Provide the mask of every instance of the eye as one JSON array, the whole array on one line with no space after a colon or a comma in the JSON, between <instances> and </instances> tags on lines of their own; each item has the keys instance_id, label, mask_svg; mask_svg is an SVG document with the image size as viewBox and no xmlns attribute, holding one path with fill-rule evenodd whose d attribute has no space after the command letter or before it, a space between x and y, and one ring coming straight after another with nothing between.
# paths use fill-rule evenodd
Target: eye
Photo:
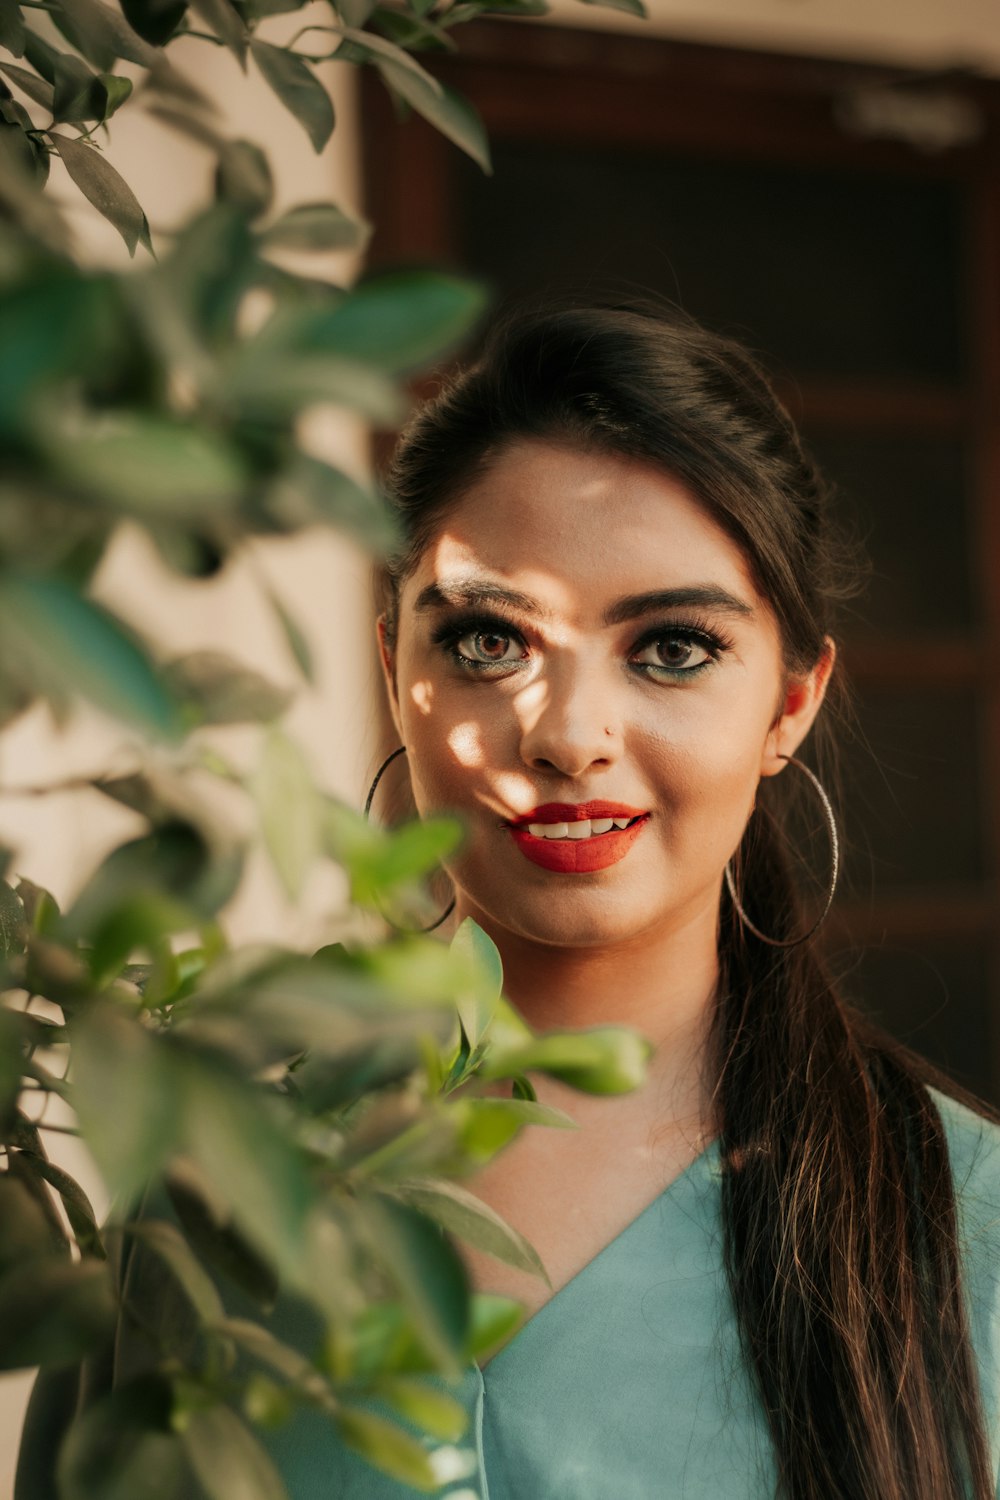
<instances>
[{"instance_id":1,"label":"eye","mask_svg":"<svg viewBox=\"0 0 1000 1500\"><path fill-rule=\"evenodd\" d=\"M710 643L691 632L676 630L649 639L638 647L629 660L635 665L656 669L681 672L692 672L707 664L717 656Z\"/></svg>"},{"instance_id":2,"label":"eye","mask_svg":"<svg viewBox=\"0 0 1000 1500\"><path fill-rule=\"evenodd\" d=\"M496 664L521 661L525 654L523 643L517 636L490 629L484 629L468 632L456 640L454 649L461 659L480 664Z\"/></svg>"}]
</instances>

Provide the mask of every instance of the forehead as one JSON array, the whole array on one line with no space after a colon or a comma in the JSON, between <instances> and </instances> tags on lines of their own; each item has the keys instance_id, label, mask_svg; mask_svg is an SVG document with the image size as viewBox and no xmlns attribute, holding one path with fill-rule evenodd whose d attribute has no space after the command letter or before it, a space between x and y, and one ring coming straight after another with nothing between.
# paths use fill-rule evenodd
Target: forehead
<instances>
[{"instance_id":1,"label":"forehead","mask_svg":"<svg viewBox=\"0 0 1000 1500\"><path fill-rule=\"evenodd\" d=\"M755 587L749 567L739 547L681 482L643 460L527 440L505 450L447 511L439 529L426 548L402 595L404 606L434 581L476 575L503 582L573 619L600 613L618 596L711 584L747 602L762 619L772 614Z\"/></svg>"}]
</instances>

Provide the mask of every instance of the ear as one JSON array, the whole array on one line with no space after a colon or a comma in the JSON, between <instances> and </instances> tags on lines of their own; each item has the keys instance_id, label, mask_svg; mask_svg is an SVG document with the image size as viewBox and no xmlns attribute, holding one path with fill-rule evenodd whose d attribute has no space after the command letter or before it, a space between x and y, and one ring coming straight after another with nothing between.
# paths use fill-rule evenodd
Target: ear
<instances>
[{"instance_id":1,"label":"ear","mask_svg":"<svg viewBox=\"0 0 1000 1500\"><path fill-rule=\"evenodd\" d=\"M764 746L761 764L761 776L772 776L782 772L785 763L781 756L792 756L806 737L822 705L836 658L837 650L834 640L826 636L823 652L807 676L791 678L786 684L783 701L779 714L769 729Z\"/></svg>"},{"instance_id":2,"label":"ear","mask_svg":"<svg viewBox=\"0 0 1000 1500\"><path fill-rule=\"evenodd\" d=\"M377 621L377 635L379 652L391 715L401 742L402 738L394 654L389 642L385 615L380 615Z\"/></svg>"}]
</instances>

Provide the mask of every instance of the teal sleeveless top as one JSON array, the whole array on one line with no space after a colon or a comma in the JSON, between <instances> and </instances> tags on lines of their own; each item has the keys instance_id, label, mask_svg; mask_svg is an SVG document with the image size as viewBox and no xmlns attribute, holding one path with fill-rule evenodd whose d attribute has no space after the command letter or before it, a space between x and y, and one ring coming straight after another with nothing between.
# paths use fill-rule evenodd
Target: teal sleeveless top
<instances>
[{"instance_id":1,"label":"teal sleeveless top","mask_svg":"<svg viewBox=\"0 0 1000 1500\"><path fill-rule=\"evenodd\" d=\"M722 1259L719 1151L714 1143L645 1210L541 1308L482 1369L472 1365L452 1391L469 1411L469 1431L457 1445L425 1440L441 1484L438 1494L451 1500L682 1500L772 1500L777 1477L766 1422L743 1359ZM946 1127L959 1207L967 1301L994 1464L1000 1477L1000 1129L943 1096L934 1094ZM266 1438L292 1500L410 1500L419 1492L378 1472L345 1449L322 1417L303 1414Z\"/></svg>"}]
</instances>

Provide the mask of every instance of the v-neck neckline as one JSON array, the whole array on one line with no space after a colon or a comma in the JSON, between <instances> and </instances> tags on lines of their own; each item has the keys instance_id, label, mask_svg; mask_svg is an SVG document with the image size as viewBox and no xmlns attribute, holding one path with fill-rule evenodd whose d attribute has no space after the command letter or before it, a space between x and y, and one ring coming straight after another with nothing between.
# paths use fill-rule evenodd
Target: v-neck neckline
<instances>
[{"instance_id":1,"label":"v-neck neckline","mask_svg":"<svg viewBox=\"0 0 1000 1500\"><path fill-rule=\"evenodd\" d=\"M472 1367L484 1378L496 1361L500 1360L519 1344L529 1329L533 1330L559 1301L627 1238L658 1208L670 1198L700 1169L718 1156L719 1137L714 1138L632 1219L624 1226L527 1319L521 1324L511 1338L482 1365L475 1360Z\"/></svg>"}]
</instances>

